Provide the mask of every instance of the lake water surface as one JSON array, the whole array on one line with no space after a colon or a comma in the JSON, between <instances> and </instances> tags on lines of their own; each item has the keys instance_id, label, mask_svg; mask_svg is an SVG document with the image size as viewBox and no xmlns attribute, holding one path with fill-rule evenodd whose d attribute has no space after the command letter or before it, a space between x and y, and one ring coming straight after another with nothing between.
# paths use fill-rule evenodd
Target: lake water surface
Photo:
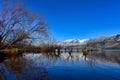
<instances>
[{"instance_id":1,"label":"lake water surface","mask_svg":"<svg viewBox=\"0 0 120 80\"><path fill-rule=\"evenodd\" d=\"M36 53L37 54L29 53L25 54L22 56L17 57L19 56L9 58L2 61L0 61L0 80L120 80L120 51L116 51L108 50L109 51L95 52L89 52L88 54L84 54L81 52L65 53L65 52L60 54L59 56L56 52L56 54L49 54L51 53L46 54Z\"/></svg>"}]
</instances>

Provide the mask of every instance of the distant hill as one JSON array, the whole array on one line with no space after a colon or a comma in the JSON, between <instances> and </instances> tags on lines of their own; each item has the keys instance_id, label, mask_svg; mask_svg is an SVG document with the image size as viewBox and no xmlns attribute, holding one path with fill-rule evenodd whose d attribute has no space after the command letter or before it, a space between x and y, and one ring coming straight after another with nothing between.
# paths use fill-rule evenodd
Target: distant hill
<instances>
[{"instance_id":1,"label":"distant hill","mask_svg":"<svg viewBox=\"0 0 120 80\"><path fill-rule=\"evenodd\" d=\"M86 46L88 47L101 48L120 48L120 34L117 34L117 35L105 37L103 37L91 39L88 40Z\"/></svg>"}]
</instances>

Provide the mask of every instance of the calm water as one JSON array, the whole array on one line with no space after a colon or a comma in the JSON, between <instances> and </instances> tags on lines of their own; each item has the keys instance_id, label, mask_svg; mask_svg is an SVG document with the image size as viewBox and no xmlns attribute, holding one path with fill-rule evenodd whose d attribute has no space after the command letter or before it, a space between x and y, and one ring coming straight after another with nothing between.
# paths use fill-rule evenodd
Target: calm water
<instances>
[{"instance_id":1,"label":"calm water","mask_svg":"<svg viewBox=\"0 0 120 80\"><path fill-rule=\"evenodd\" d=\"M95 52L90 52L87 54L83 54L82 52L76 53L78 52L70 53L61 53L60 55L54 54L39 54L41 53L36 54L30 53L28 54L24 54L24 56L14 57L0 61L0 80L120 80L120 51L116 51L108 50L109 51Z\"/></svg>"}]
</instances>

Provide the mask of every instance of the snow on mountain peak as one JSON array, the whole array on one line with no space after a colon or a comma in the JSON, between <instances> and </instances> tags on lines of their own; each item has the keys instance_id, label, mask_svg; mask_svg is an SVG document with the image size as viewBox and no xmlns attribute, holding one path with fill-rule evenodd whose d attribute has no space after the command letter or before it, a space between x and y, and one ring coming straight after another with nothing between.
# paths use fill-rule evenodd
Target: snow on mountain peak
<instances>
[{"instance_id":1,"label":"snow on mountain peak","mask_svg":"<svg viewBox=\"0 0 120 80\"><path fill-rule=\"evenodd\" d=\"M83 45L87 43L85 42L89 39L83 39L81 40L77 38L72 38L74 39L70 39L59 42L58 45L66 46L79 45Z\"/></svg>"}]
</instances>

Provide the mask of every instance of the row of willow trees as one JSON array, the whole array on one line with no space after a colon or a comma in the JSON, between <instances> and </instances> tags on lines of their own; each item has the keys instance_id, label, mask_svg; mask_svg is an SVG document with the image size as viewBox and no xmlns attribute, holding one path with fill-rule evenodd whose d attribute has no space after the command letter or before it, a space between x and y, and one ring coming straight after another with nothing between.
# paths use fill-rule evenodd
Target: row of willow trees
<instances>
[{"instance_id":1,"label":"row of willow trees","mask_svg":"<svg viewBox=\"0 0 120 80\"><path fill-rule=\"evenodd\" d=\"M38 41L40 42L41 39L45 39L49 37L48 34L48 25L45 21L44 23L44 19L42 15L42 14L39 13L34 11L30 10L27 8L26 7L24 2L20 2L15 0L2 0L1 3L3 5L0 5L0 50L7 48L19 48L32 47L32 48L37 46L35 46L30 43Z\"/></svg>"}]
</instances>

